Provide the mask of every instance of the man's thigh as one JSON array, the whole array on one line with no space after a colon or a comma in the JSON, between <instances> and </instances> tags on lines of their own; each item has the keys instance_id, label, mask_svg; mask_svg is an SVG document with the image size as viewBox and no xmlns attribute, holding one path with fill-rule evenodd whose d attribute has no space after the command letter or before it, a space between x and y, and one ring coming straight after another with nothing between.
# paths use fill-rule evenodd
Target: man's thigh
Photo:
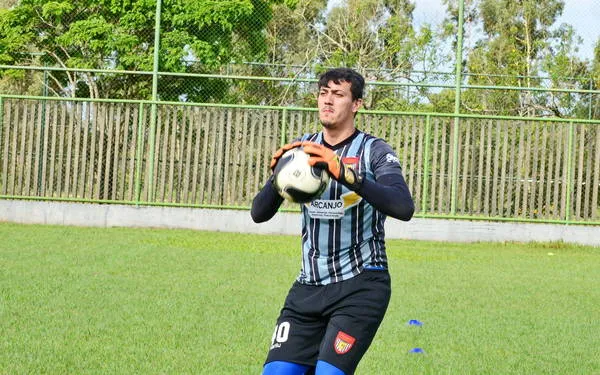
<instances>
[{"instance_id":1,"label":"man's thigh","mask_svg":"<svg viewBox=\"0 0 600 375\"><path fill-rule=\"evenodd\" d=\"M329 363L341 369L347 374L353 374L359 362L369 347L382 321L388 306L391 294L389 274L379 271L367 271L355 278L355 291L347 294L346 298L339 304L329 320L325 335L320 346L318 359Z\"/></svg>"},{"instance_id":2,"label":"man's thigh","mask_svg":"<svg viewBox=\"0 0 600 375\"><path fill-rule=\"evenodd\" d=\"M318 305L321 300L322 287L309 287L295 283L288 294L274 331L266 363L274 361L284 361L307 365L315 366L319 352L319 348L327 327L327 320L320 314Z\"/></svg>"},{"instance_id":3,"label":"man's thigh","mask_svg":"<svg viewBox=\"0 0 600 375\"><path fill-rule=\"evenodd\" d=\"M323 360L341 369L347 374L352 374L371 343L385 314L389 302L391 291L389 274L385 271L364 271L363 273L349 280L323 287L306 286L295 283L289 292L275 328L266 362L281 361L291 362L304 365L315 366L317 360Z\"/></svg>"}]
</instances>

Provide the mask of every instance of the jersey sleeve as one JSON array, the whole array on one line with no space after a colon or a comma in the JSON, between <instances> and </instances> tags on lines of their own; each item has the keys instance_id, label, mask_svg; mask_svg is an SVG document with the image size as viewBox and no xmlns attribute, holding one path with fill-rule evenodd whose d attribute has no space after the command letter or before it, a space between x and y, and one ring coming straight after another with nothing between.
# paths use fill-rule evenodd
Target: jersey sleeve
<instances>
[{"instance_id":1,"label":"jersey sleeve","mask_svg":"<svg viewBox=\"0 0 600 375\"><path fill-rule=\"evenodd\" d=\"M370 156L371 162L371 166L376 180L379 180L382 176L390 174L402 175L402 171L399 159L391 146L382 140L378 140L373 143Z\"/></svg>"},{"instance_id":2,"label":"jersey sleeve","mask_svg":"<svg viewBox=\"0 0 600 375\"><path fill-rule=\"evenodd\" d=\"M375 208L386 215L405 221L411 220L414 210L414 203L412 197L404 179L398 157L390 146L382 140L378 140L373 145L370 156L371 160L371 168L375 177L375 181L368 179L364 179L361 186L357 192Z\"/></svg>"},{"instance_id":3,"label":"jersey sleeve","mask_svg":"<svg viewBox=\"0 0 600 375\"><path fill-rule=\"evenodd\" d=\"M270 220L276 213L283 202L283 198L278 194L274 186L271 178L269 178L263 187L253 199L251 210L251 216L254 222L259 223Z\"/></svg>"}]
</instances>

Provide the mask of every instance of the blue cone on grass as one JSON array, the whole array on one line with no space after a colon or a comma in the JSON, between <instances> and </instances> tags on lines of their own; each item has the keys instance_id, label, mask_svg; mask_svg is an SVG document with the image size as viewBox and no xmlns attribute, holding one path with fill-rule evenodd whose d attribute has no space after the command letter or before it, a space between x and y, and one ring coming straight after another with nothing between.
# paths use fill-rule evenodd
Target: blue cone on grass
<instances>
[{"instance_id":1,"label":"blue cone on grass","mask_svg":"<svg viewBox=\"0 0 600 375\"><path fill-rule=\"evenodd\" d=\"M409 320L408 325L411 326L416 326L420 327L423 326L423 322L420 321L415 319L411 319L413 320ZM425 353L423 349L418 347L417 347L410 349L409 353L416 354L423 354Z\"/></svg>"}]
</instances>

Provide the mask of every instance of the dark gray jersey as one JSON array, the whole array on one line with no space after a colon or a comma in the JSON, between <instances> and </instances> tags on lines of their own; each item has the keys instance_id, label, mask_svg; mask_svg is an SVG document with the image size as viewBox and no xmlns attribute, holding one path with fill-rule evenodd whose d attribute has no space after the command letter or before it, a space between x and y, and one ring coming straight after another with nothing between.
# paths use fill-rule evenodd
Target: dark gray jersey
<instances>
[{"instance_id":1,"label":"dark gray jersey","mask_svg":"<svg viewBox=\"0 0 600 375\"><path fill-rule=\"evenodd\" d=\"M302 252L302 269L297 281L305 284L323 285L341 281L354 277L368 267L387 268L387 260L384 239L384 224L386 216L376 209L358 194L332 179L328 187L319 199L302 205ZM358 131L351 137L333 148L343 162L352 164L363 178L372 181L384 175L402 173L398 158L390 146L383 140L362 132ZM323 136L321 132L313 134L305 134L301 139L323 144Z\"/></svg>"}]
</instances>

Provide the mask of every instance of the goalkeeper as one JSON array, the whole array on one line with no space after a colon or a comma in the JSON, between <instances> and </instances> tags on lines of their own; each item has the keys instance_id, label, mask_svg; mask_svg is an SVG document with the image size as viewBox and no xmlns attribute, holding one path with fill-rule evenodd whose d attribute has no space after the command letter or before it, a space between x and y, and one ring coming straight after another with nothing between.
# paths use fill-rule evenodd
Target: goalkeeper
<instances>
[{"instance_id":1,"label":"goalkeeper","mask_svg":"<svg viewBox=\"0 0 600 375\"><path fill-rule=\"evenodd\" d=\"M370 345L383 318L389 302L391 291L384 237L384 222L387 216L406 221L410 220L414 211L414 204L403 176L398 158L390 146L383 140L365 133L355 127L354 118L363 101L364 78L352 69L340 68L328 71L321 76L318 83L318 108L322 131L314 134L306 134L275 152L270 164L271 170L285 151L301 145L310 156L309 164L328 170L333 180L320 198L302 206L302 266L300 274L292 286L279 316L262 375L287 374L346 375L353 374L358 364ZM253 200L251 215L255 222L266 222L275 215L283 201L276 191L270 178Z\"/></svg>"}]
</instances>

